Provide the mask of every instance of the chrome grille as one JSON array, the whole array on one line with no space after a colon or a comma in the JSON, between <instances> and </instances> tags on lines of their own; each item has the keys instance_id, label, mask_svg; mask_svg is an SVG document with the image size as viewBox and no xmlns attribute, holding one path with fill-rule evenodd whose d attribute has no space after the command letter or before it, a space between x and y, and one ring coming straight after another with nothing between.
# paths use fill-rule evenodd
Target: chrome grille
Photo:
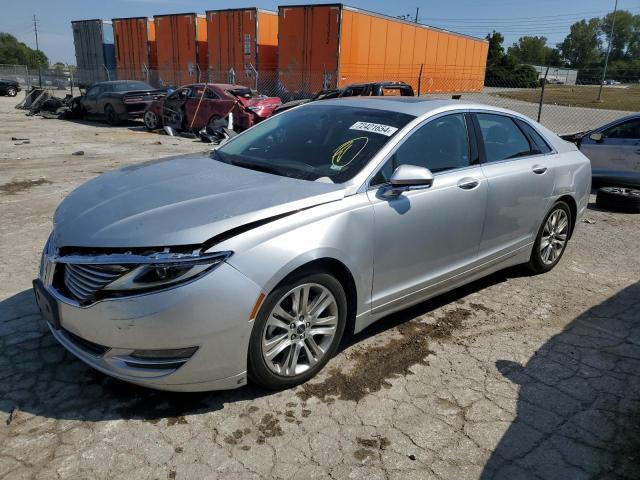
<instances>
[{"instance_id":1,"label":"chrome grille","mask_svg":"<svg viewBox=\"0 0 640 480\"><path fill-rule=\"evenodd\" d=\"M73 298L81 302L85 302L93 299L98 292L107 285L130 270L130 269L121 265L101 265L79 264L65 264L64 269L64 285Z\"/></svg>"}]
</instances>

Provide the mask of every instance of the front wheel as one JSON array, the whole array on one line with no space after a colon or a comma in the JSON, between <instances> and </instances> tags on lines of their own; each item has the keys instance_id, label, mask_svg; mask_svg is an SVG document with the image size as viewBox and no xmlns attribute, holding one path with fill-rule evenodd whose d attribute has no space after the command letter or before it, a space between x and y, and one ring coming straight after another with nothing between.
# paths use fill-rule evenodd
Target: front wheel
<instances>
[{"instance_id":1,"label":"front wheel","mask_svg":"<svg viewBox=\"0 0 640 480\"><path fill-rule=\"evenodd\" d=\"M156 130L160 128L160 120L158 115L154 111L148 110L144 112L143 120L146 128L151 131Z\"/></svg>"},{"instance_id":2,"label":"front wheel","mask_svg":"<svg viewBox=\"0 0 640 480\"><path fill-rule=\"evenodd\" d=\"M17 89L14 87L9 87L7 90L7 95L10 97L15 97L17 94Z\"/></svg>"},{"instance_id":3,"label":"front wheel","mask_svg":"<svg viewBox=\"0 0 640 480\"><path fill-rule=\"evenodd\" d=\"M265 388L274 389L289 388L304 382L316 375L335 353L339 345L345 328L347 311L347 301L343 286L332 276L325 273L312 273L299 276L285 282L267 297L255 321L251 336L249 348L249 372L251 380Z\"/></svg>"},{"instance_id":4,"label":"front wheel","mask_svg":"<svg viewBox=\"0 0 640 480\"><path fill-rule=\"evenodd\" d=\"M530 260L528 264L529 269L536 273L543 273L551 270L558 263L564 252L569 238L571 226L571 212L567 204L563 202L557 202L546 216L540 228L533 247Z\"/></svg>"}]
</instances>

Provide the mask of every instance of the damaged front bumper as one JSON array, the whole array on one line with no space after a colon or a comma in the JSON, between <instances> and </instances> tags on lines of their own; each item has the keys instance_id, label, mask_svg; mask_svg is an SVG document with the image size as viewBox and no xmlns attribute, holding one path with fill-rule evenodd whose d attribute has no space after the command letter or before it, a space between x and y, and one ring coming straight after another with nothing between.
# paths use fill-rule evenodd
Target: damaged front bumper
<instances>
[{"instance_id":1,"label":"damaged front bumper","mask_svg":"<svg viewBox=\"0 0 640 480\"><path fill-rule=\"evenodd\" d=\"M213 271L188 283L161 291L118 298L109 298L84 306L62 294L50 281L55 273L56 264L45 265L41 279L46 290L57 306L58 322L48 324L55 338L69 351L90 366L108 375L133 383L156 389L176 391L200 391L236 388L246 384L247 350L253 322L249 320L254 303L261 290L255 283L225 262Z\"/></svg>"}]
</instances>

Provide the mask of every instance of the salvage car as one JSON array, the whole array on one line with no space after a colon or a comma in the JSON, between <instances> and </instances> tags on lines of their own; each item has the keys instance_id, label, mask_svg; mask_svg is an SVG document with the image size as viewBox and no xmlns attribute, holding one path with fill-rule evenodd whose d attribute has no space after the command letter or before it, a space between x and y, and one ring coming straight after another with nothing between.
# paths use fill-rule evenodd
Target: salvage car
<instances>
[{"instance_id":1,"label":"salvage car","mask_svg":"<svg viewBox=\"0 0 640 480\"><path fill-rule=\"evenodd\" d=\"M72 104L72 110L74 114L83 118L99 118L104 119L111 125L117 125L127 120L142 117L147 106L156 99L165 95L166 90L156 89L144 82L131 80L118 80L96 83L89 87L85 94L73 99Z\"/></svg>"},{"instance_id":2,"label":"salvage car","mask_svg":"<svg viewBox=\"0 0 640 480\"><path fill-rule=\"evenodd\" d=\"M167 96L159 99L150 104L144 114L144 122L147 129L153 130L166 126L179 130L199 130L210 126L217 126L221 120L228 119L231 113L234 130L244 130L261 121L271 116L273 112L281 103L280 97L267 97L250 88L239 85L225 84L209 84L199 83L180 87Z\"/></svg>"},{"instance_id":3,"label":"salvage car","mask_svg":"<svg viewBox=\"0 0 640 480\"><path fill-rule=\"evenodd\" d=\"M572 135L562 136L567 140L574 142L578 147L591 161L593 178L604 182L625 185L640 185L640 114L634 114L620 119L593 130Z\"/></svg>"},{"instance_id":4,"label":"salvage car","mask_svg":"<svg viewBox=\"0 0 640 480\"><path fill-rule=\"evenodd\" d=\"M0 79L0 95L5 95L11 97L15 97L21 90L20 84L16 81L12 80Z\"/></svg>"},{"instance_id":5,"label":"salvage car","mask_svg":"<svg viewBox=\"0 0 640 480\"><path fill-rule=\"evenodd\" d=\"M337 350L344 333L357 333L380 318L507 267L524 263L535 273L547 272L557 265L590 199L590 161L575 147L528 118L509 110L458 101L395 97L355 98L319 101L273 117L240 134L212 153L157 160L105 173L77 188L58 206L34 287L37 302L54 337L74 355L101 372L134 383L163 390L188 391L237 388L250 380L273 390L294 386L315 376Z\"/></svg>"},{"instance_id":6,"label":"salvage car","mask_svg":"<svg viewBox=\"0 0 640 480\"><path fill-rule=\"evenodd\" d=\"M412 87L404 82L397 82L385 81L383 82L377 82L353 84L340 89L333 89L321 90L308 99L304 99L294 100L283 104L274 110L274 114L280 113L300 105L320 100L356 96L414 96L414 92Z\"/></svg>"}]
</instances>

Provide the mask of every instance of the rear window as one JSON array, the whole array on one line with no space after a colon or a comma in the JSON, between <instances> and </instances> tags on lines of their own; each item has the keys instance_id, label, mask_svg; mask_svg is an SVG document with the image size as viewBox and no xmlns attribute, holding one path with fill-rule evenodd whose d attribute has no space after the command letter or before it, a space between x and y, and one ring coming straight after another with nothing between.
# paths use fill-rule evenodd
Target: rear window
<instances>
[{"instance_id":1,"label":"rear window","mask_svg":"<svg viewBox=\"0 0 640 480\"><path fill-rule=\"evenodd\" d=\"M540 153L548 153L552 151L552 148L548 144L544 138L538 133L536 129L526 122L525 121L517 120L520 127L533 139L537 146Z\"/></svg>"},{"instance_id":2,"label":"rear window","mask_svg":"<svg viewBox=\"0 0 640 480\"><path fill-rule=\"evenodd\" d=\"M110 85L110 90L116 92L120 92L138 90L154 90L151 86L143 82L127 82L123 83L116 83Z\"/></svg>"},{"instance_id":3,"label":"rear window","mask_svg":"<svg viewBox=\"0 0 640 480\"><path fill-rule=\"evenodd\" d=\"M248 99L257 98L261 98L264 96L254 90L247 88L241 89L230 89L226 91L234 96L243 98Z\"/></svg>"}]
</instances>

